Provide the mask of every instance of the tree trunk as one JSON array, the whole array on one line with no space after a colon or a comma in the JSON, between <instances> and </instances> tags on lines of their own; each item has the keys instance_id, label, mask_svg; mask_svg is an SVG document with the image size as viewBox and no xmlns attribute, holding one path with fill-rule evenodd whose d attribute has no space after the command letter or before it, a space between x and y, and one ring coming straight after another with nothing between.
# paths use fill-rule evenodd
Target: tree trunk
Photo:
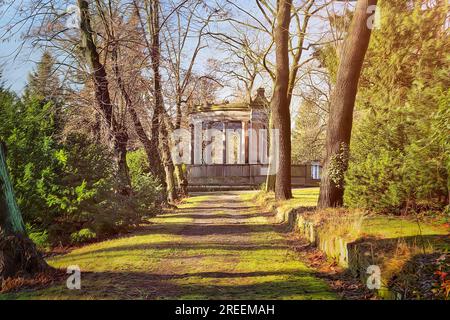
<instances>
[{"instance_id":1,"label":"tree trunk","mask_svg":"<svg viewBox=\"0 0 450 320\"><path fill-rule=\"evenodd\" d=\"M183 170L183 165L179 164L175 166L175 171L177 179L179 189L181 197L186 197L188 194L188 181L184 171ZM176 115L176 120L175 129L177 130L181 129L182 117L182 113L181 102L179 98L177 102Z\"/></svg>"},{"instance_id":2,"label":"tree trunk","mask_svg":"<svg viewBox=\"0 0 450 320\"><path fill-rule=\"evenodd\" d=\"M180 129L181 128L182 118L182 101L181 103L180 98L177 99L176 112L176 122L175 127L176 129ZM182 95L179 93L177 93L178 96Z\"/></svg>"},{"instance_id":3,"label":"tree trunk","mask_svg":"<svg viewBox=\"0 0 450 320\"><path fill-rule=\"evenodd\" d=\"M149 151L150 153L148 158L149 160L150 168L152 175L158 178L165 189L165 176L162 164L162 157L160 153L159 146L159 140L160 133L159 135L160 130L159 125L159 112L155 107L154 112L152 116L151 123L151 137Z\"/></svg>"},{"instance_id":4,"label":"tree trunk","mask_svg":"<svg viewBox=\"0 0 450 320\"><path fill-rule=\"evenodd\" d=\"M114 62L114 68L115 78L118 86L125 101L126 106L129 113L134 126L134 128L139 140L143 146L145 152L150 165L151 171L153 176L157 178L164 184L165 177L162 173L159 156L158 143L153 144L151 140L148 136L144 128L130 96L123 80L118 62L118 50L116 46L112 53L112 58ZM158 138L160 134L156 134L156 138Z\"/></svg>"},{"instance_id":5,"label":"tree trunk","mask_svg":"<svg viewBox=\"0 0 450 320\"><path fill-rule=\"evenodd\" d=\"M153 176L158 178L164 189L165 189L165 176L162 164L162 159L159 148L159 110L157 110L157 103L155 103L154 110L150 124L150 132L151 134L149 146L144 146L148 157L150 169ZM151 39L149 42L145 34L145 24L142 20L140 12L140 8L137 1L133 1L136 10L135 13L141 26L141 31L143 34L143 39L147 48L152 56L152 67L154 70L156 66L154 65L156 56L154 46L159 44L155 43L155 39L154 35L155 25L153 10L153 5L149 0L145 0L144 3L147 15L147 29Z\"/></svg>"},{"instance_id":6,"label":"tree trunk","mask_svg":"<svg viewBox=\"0 0 450 320\"><path fill-rule=\"evenodd\" d=\"M117 125L113 116L113 108L110 97L106 70L101 62L93 37L93 31L91 27L88 1L84 0L78 0L78 4L80 9L81 46L83 50L84 56L92 72L94 82L95 96L97 102L107 124L109 129L114 129Z\"/></svg>"},{"instance_id":7,"label":"tree trunk","mask_svg":"<svg viewBox=\"0 0 450 320\"><path fill-rule=\"evenodd\" d=\"M276 60L276 75L274 95L271 104L274 128L279 131L279 141L278 170L275 185L275 196L277 200L284 200L292 198L291 181L291 133L290 114L288 92L290 71L289 60L289 30L291 18L292 0L279 0L277 11L277 24L275 30Z\"/></svg>"},{"instance_id":8,"label":"tree trunk","mask_svg":"<svg viewBox=\"0 0 450 320\"><path fill-rule=\"evenodd\" d=\"M2 141L0 141L0 291L4 280L10 277L31 275L52 270L47 264L36 248L33 242L27 237L24 224L20 210L16 202L12 185L8 172L6 164L6 148Z\"/></svg>"},{"instance_id":9,"label":"tree trunk","mask_svg":"<svg viewBox=\"0 0 450 320\"><path fill-rule=\"evenodd\" d=\"M128 136L126 129L119 124L114 116L113 107L110 96L109 87L106 70L100 59L93 37L93 31L91 27L88 1L84 0L78 0L78 4L80 9L80 20L81 44L85 58L91 69L94 82L95 97L103 116L106 122L111 135L111 142L114 153L119 181L119 186L121 194L129 194L131 190L131 182L129 176L129 172L126 159Z\"/></svg>"},{"instance_id":10,"label":"tree trunk","mask_svg":"<svg viewBox=\"0 0 450 320\"><path fill-rule=\"evenodd\" d=\"M188 196L188 184L189 186L188 180L184 171L184 166L179 164L177 165L175 165L175 174L177 178L178 185L179 191L180 196L183 197L183 198Z\"/></svg>"},{"instance_id":11,"label":"tree trunk","mask_svg":"<svg viewBox=\"0 0 450 320\"><path fill-rule=\"evenodd\" d=\"M267 174L265 186L265 191L268 192L275 192L276 174L271 174L273 165L274 165L273 162L270 157L269 159L268 172ZM269 126L268 139L269 151L273 143L273 142L271 138L270 130L273 130L273 118L271 113L270 115L269 122Z\"/></svg>"},{"instance_id":12,"label":"tree trunk","mask_svg":"<svg viewBox=\"0 0 450 320\"><path fill-rule=\"evenodd\" d=\"M167 125L165 122L164 100L162 92L162 85L160 69L161 56L160 39L160 29L159 12L160 4L159 0L155 0L150 3L152 41L151 48L151 54L153 74L153 78L155 101L155 109L154 120L159 122L153 122L153 130L158 131L160 156L164 167L166 190L166 197L168 202L170 203L177 199L174 178L174 168L169 146ZM153 136L151 140L156 140Z\"/></svg>"},{"instance_id":13,"label":"tree trunk","mask_svg":"<svg viewBox=\"0 0 450 320\"><path fill-rule=\"evenodd\" d=\"M8 172L6 161L6 145L0 140L0 231L9 234L13 233L20 234L25 234L25 227L20 210L16 202L12 184Z\"/></svg>"},{"instance_id":14,"label":"tree trunk","mask_svg":"<svg viewBox=\"0 0 450 320\"><path fill-rule=\"evenodd\" d=\"M128 196L132 194L131 179L129 174L129 170L126 157L127 153L127 148L129 137L127 132L124 127L120 132L116 132L114 136L113 147L115 152L114 153L115 161L117 165L117 171L119 186L119 190L120 194Z\"/></svg>"},{"instance_id":15,"label":"tree trunk","mask_svg":"<svg viewBox=\"0 0 450 320\"><path fill-rule=\"evenodd\" d=\"M369 43L371 34L371 30L368 26L368 19L370 15L367 10L369 6L377 4L377 0L358 0L356 8L348 34L342 52L338 71L336 84L332 95L330 104L331 108L329 116L326 143L326 158L322 177L318 207L320 208L337 207L343 205L344 183L344 176L348 166L348 156L352 127L354 105L356 97L358 84L364 59Z\"/></svg>"},{"instance_id":16,"label":"tree trunk","mask_svg":"<svg viewBox=\"0 0 450 320\"><path fill-rule=\"evenodd\" d=\"M170 147L170 143L168 135L167 125L164 118L161 120L160 143L160 150L162 157L163 164L166 180L165 179L166 185L166 195L168 203L172 203L179 198L178 197L176 190L174 170L174 165L171 156ZM163 113L162 117L166 116Z\"/></svg>"}]
</instances>

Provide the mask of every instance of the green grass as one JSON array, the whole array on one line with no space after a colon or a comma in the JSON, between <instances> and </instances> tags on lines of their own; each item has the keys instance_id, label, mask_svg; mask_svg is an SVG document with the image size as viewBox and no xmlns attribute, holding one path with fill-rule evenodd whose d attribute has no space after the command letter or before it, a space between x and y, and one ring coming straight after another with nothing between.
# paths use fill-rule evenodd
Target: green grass
<instances>
[{"instance_id":1,"label":"green grass","mask_svg":"<svg viewBox=\"0 0 450 320\"><path fill-rule=\"evenodd\" d=\"M0 299L337 299L336 294L331 291L325 281L316 277L314 271L301 262L289 246L283 234L278 232L261 213L260 209L244 201L233 202L237 210L221 208L231 206L218 195L193 197L187 200L174 212L151 219L152 224L146 230L132 236L89 245L67 254L51 258L47 261L54 267L64 269L72 265L78 265L82 272L82 290L67 290L64 280L44 289L26 290L0 295ZM194 218L198 218L195 224Z\"/></svg>"},{"instance_id":2,"label":"green grass","mask_svg":"<svg viewBox=\"0 0 450 320\"><path fill-rule=\"evenodd\" d=\"M383 238L392 238L409 237L421 235L427 236L430 235L446 235L450 233L447 225L443 224L431 223L428 221L419 221L419 224L413 217L409 217L383 216L385 215L375 216L372 215L363 219L360 231L361 235ZM319 195L319 188L305 188L301 189L293 189L293 199L281 202L276 205L278 209L283 212L287 212L293 209L304 207L315 207L317 203ZM339 213L330 212L321 214L330 215L335 213L336 219L332 219L334 224L339 224ZM273 195L271 195L268 201L274 201ZM251 195L245 195L245 199L250 198Z\"/></svg>"},{"instance_id":3,"label":"green grass","mask_svg":"<svg viewBox=\"0 0 450 320\"><path fill-rule=\"evenodd\" d=\"M283 236L279 233L272 231L268 231L263 233L255 232L252 236L252 241L256 244L260 245L263 249L246 252L241 256L241 260L235 271L252 273L255 270L265 275L252 278L252 281L258 283L258 294L264 293L264 298L271 299L275 299L279 298L278 292L283 292L282 299L293 299L297 300L308 299L337 299L337 295L331 291L326 283L322 280L318 280L313 270L307 267L289 247L282 249L276 248L278 244L283 243ZM249 299L258 298L257 294L251 295L243 297ZM273 244L274 248L270 248Z\"/></svg>"},{"instance_id":4,"label":"green grass","mask_svg":"<svg viewBox=\"0 0 450 320\"><path fill-rule=\"evenodd\" d=\"M412 219L401 218L399 217L380 216L378 217L372 217L364 220L362 227L362 233L368 235L377 237L388 238L408 237L422 235L444 235L449 234L449 230L443 225L439 226L421 222L418 223Z\"/></svg>"},{"instance_id":5,"label":"green grass","mask_svg":"<svg viewBox=\"0 0 450 320\"><path fill-rule=\"evenodd\" d=\"M228 201L221 196L225 193L216 193L189 198L179 205L178 210L152 218L149 226L131 236L89 245L66 254L47 259L50 265L64 270L70 265L78 265L82 272L82 290L67 290L64 280L46 288L20 291L0 295L0 299L283 299L337 299L336 294L331 291L325 281L317 277L314 270L307 267L290 247L283 232L277 226L270 223L258 205L258 199L269 203L273 198L253 192L244 192ZM383 216L374 216L364 220L360 231L360 235L382 238L397 238L414 236L420 233L429 236L447 234L448 230L443 226L428 224L420 224L420 228L414 220ZM314 206L318 197L319 188L293 189L294 199L276 204L286 210L294 208Z\"/></svg>"},{"instance_id":6,"label":"green grass","mask_svg":"<svg viewBox=\"0 0 450 320\"><path fill-rule=\"evenodd\" d=\"M305 188L303 189L293 189L292 191L293 195L293 199L288 200L281 203L280 207L284 212L300 207L316 207L319 195L319 188Z\"/></svg>"},{"instance_id":7,"label":"green grass","mask_svg":"<svg viewBox=\"0 0 450 320\"><path fill-rule=\"evenodd\" d=\"M162 245L182 238L156 233L152 234L141 235L98 243L75 250L68 254L49 259L47 263L56 268L65 269L69 266L75 265L79 266L83 274L90 273L82 277L82 283L83 291L69 290L65 287L64 283L41 290L0 295L0 299L75 299L79 298L86 299L101 299L128 298L126 290L130 290L130 297L136 297L136 294L131 287L136 279L133 274L141 272L151 272L154 267L165 258L173 254L174 249L153 249L153 245Z\"/></svg>"},{"instance_id":8,"label":"green grass","mask_svg":"<svg viewBox=\"0 0 450 320\"><path fill-rule=\"evenodd\" d=\"M293 198L289 200L276 203L274 193L268 193L260 191L250 192L244 193L240 195L240 196L243 201L252 202L257 204L267 209L272 210L276 208L285 212L294 209L302 207L316 207L319 194L319 188L304 188L300 189L292 189Z\"/></svg>"},{"instance_id":9,"label":"green grass","mask_svg":"<svg viewBox=\"0 0 450 320\"><path fill-rule=\"evenodd\" d=\"M367 265L377 265L381 267L383 288L379 294L388 298L393 298L392 292L388 289L391 279L403 279L403 286L411 292L418 289L411 283L412 279L417 279L416 271L423 267L419 264L415 265L414 258L418 256L424 257L435 256L450 251L450 231L447 223L428 217L417 220L415 216L404 217L369 214L361 210L339 209L326 209L306 213L307 219L315 224L321 247L326 251L328 256L337 259L342 249L334 245L337 239L344 239L349 242L356 242L363 238L362 246L354 249L357 254L357 258L353 258L348 266L355 274L364 274ZM297 208L314 206L318 199L318 188L293 190L294 199L275 204L278 210L284 213ZM433 273L433 266L430 271Z\"/></svg>"},{"instance_id":10,"label":"green grass","mask_svg":"<svg viewBox=\"0 0 450 320\"><path fill-rule=\"evenodd\" d=\"M193 208L197 206L201 203L208 200L210 197L207 195L198 195L200 196L191 197L183 200L182 204L178 205L178 208L183 209L189 208Z\"/></svg>"}]
</instances>

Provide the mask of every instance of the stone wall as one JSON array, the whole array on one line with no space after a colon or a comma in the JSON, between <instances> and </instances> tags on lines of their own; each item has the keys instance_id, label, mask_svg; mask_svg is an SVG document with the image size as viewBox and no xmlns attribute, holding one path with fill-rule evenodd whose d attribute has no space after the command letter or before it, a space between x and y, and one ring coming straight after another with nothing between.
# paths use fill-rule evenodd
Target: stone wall
<instances>
[{"instance_id":1,"label":"stone wall","mask_svg":"<svg viewBox=\"0 0 450 320\"><path fill-rule=\"evenodd\" d=\"M352 275L358 278L365 284L369 276L367 272L369 266L374 265L382 265L383 256L378 256L374 250L374 244L369 240L360 239L356 241L327 232L322 232L320 227L300 213L294 209L286 211L278 209L276 213L276 219L278 223L284 223L297 232L310 243L326 254L326 256L333 260L340 266L350 271ZM387 285L388 279L382 277L382 287L376 292L379 296L385 299L396 299L400 297L390 291ZM396 245L394 240L391 245Z\"/></svg>"},{"instance_id":2,"label":"stone wall","mask_svg":"<svg viewBox=\"0 0 450 320\"><path fill-rule=\"evenodd\" d=\"M257 188L266 181L266 174L268 166L259 164L245 164L243 165L235 164L233 165L187 165L187 172L189 187L233 186L246 186L250 188ZM311 165L293 165L291 170L292 174L292 187L308 187L319 186L320 180L311 179Z\"/></svg>"}]
</instances>

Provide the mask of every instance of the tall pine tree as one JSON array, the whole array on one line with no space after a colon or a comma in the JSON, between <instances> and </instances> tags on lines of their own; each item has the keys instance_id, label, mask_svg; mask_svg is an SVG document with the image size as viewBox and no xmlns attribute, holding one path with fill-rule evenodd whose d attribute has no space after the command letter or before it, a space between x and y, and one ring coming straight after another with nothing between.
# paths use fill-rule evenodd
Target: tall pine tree
<instances>
[{"instance_id":1,"label":"tall pine tree","mask_svg":"<svg viewBox=\"0 0 450 320\"><path fill-rule=\"evenodd\" d=\"M378 211L393 213L403 213L410 210L433 209L440 209L448 203L449 160L449 127L448 122L449 90L450 85L448 55L450 44L445 26L449 7L444 0L433 3L421 0L407 2L400 0L380 1L382 15L381 28L376 30L367 54L366 67L361 78L355 131L351 147L351 159L346 181L345 203L353 207L362 207Z\"/></svg>"}]
</instances>

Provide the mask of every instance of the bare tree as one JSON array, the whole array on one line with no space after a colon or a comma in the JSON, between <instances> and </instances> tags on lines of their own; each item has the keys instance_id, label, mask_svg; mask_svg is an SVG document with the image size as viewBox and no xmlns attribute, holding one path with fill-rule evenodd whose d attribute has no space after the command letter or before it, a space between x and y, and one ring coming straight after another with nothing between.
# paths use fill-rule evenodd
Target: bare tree
<instances>
[{"instance_id":1,"label":"bare tree","mask_svg":"<svg viewBox=\"0 0 450 320\"><path fill-rule=\"evenodd\" d=\"M232 1L225 0L223 8L224 12L234 12L241 17L236 19L232 14L225 15L219 22L229 24L236 35L223 32L211 32L211 35L233 51L240 52L247 66L256 65L260 66L258 72L260 77L270 77L274 90L273 97L275 96L277 73L277 67L275 47L276 28L278 24L279 1L255 0L256 11L249 10L245 7L239 6ZM288 72L288 82L286 91L288 111L290 111L291 103L300 78L299 71L311 61L313 57L306 57L304 53L314 46L322 43L324 35L308 35L308 29L313 18L333 1L307 0L295 2L291 1L291 14L287 32ZM275 191L276 175L268 175L266 183L266 191ZM247 83L251 83L254 79L251 72L240 72L246 77L241 76ZM269 126L273 127L275 123L272 113ZM291 165L284 161L280 165L284 166ZM257 36L251 37L253 31ZM286 173L291 169L284 168Z\"/></svg>"},{"instance_id":2,"label":"bare tree","mask_svg":"<svg viewBox=\"0 0 450 320\"><path fill-rule=\"evenodd\" d=\"M94 32L91 25L91 17L89 9L88 1L84 0L78 0L78 4L80 9L80 19L81 47L87 62L91 70L95 93L95 97L101 111L110 131L112 143L118 171L118 176L122 188L121 192L128 195L131 191L131 185L126 158L128 138L128 134L126 128L123 123L119 122L113 111L113 106L110 95L109 84L105 67L101 61L96 44L93 37Z\"/></svg>"},{"instance_id":3,"label":"bare tree","mask_svg":"<svg viewBox=\"0 0 450 320\"><path fill-rule=\"evenodd\" d=\"M289 107L290 103L290 99L288 95L290 78L289 61L289 30L291 18L292 0L282 0L278 2L277 13L277 23L274 34L276 50L276 76L274 92L271 103L271 108L274 128L279 131L279 152L277 161L278 163L278 169L275 190L275 195L277 200L284 200L292 198L291 181L291 135L290 112Z\"/></svg>"},{"instance_id":4,"label":"bare tree","mask_svg":"<svg viewBox=\"0 0 450 320\"><path fill-rule=\"evenodd\" d=\"M141 111L149 108L149 106L139 106L145 103L142 98L146 93L147 79L143 78L142 71L149 67L148 58L145 51L146 46L141 43L140 22L139 12L134 3L128 5L128 9L125 13L120 15L115 11L113 11L111 1L105 5L100 1L96 1L96 7L103 25L108 51L110 52L111 68L116 89L120 95L126 108L126 112L131 120L135 133L147 156L153 176L157 177L164 184L165 180L165 176L161 170L162 166L158 165L160 162L158 146L158 141L152 142L158 137L150 137L142 120L149 114Z\"/></svg>"},{"instance_id":5,"label":"bare tree","mask_svg":"<svg viewBox=\"0 0 450 320\"><path fill-rule=\"evenodd\" d=\"M206 30L215 12L211 10L201 1L196 1L185 7L175 3L171 3L170 10L173 10L172 19L161 28L164 46L166 49L166 64L167 80L165 83L165 92L170 104L175 107L175 118L169 126L170 131L181 129L183 120L185 117L186 107L198 86L198 82L203 78L209 76L197 76L194 69L200 54L208 46L205 42ZM175 165L175 171L178 182L178 188L183 196L187 195L188 180L183 171L182 165Z\"/></svg>"},{"instance_id":6,"label":"bare tree","mask_svg":"<svg viewBox=\"0 0 450 320\"><path fill-rule=\"evenodd\" d=\"M240 45L230 45L230 42L224 41L219 41L219 48L227 56L222 60L216 59L217 73L222 75L222 78L227 85L232 88L234 92L233 96L238 99L251 102L253 93L258 81L263 82L272 82L272 78L268 77L266 70L261 63L261 60L256 57L263 57L265 48L264 39L251 32L241 35Z\"/></svg>"},{"instance_id":7,"label":"bare tree","mask_svg":"<svg viewBox=\"0 0 450 320\"><path fill-rule=\"evenodd\" d=\"M151 40L151 50L150 54L151 58L153 74L153 90L155 102L154 115L154 120L153 125L157 125L159 131L158 136L159 147L161 158L165 173L166 183L167 201L172 202L177 199L174 177L174 168L169 146L168 131L168 119L165 111L164 100L162 85L161 70L161 49L160 36L161 32L160 11L160 0L154 0L150 3L146 0L145 2L148 16Z\"/></svg>"}]
</instances>

